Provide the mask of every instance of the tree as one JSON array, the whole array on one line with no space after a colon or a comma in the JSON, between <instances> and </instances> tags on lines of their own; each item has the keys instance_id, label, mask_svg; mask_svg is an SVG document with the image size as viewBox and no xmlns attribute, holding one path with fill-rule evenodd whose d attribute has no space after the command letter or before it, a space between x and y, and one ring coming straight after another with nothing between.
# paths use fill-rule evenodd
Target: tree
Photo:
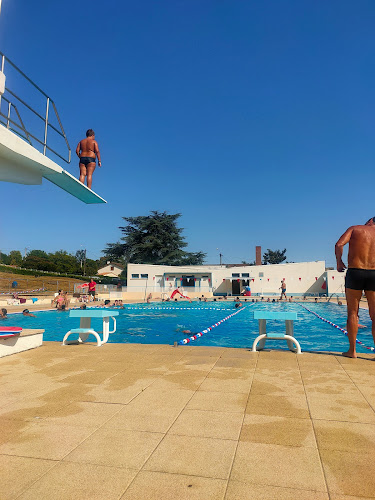
<instances>
[{"instance_id":1,"label":"tree","mask_svg":"<svg viewBox=\"0 0 375 500\"><path fill-rule=\"evenodd\" d=\"M10 259L10 265L17 266L21 266L22 264L22 256L20 251L18 251L12 250L9 255Z\"/></svg>"},{"instance_id":2,"label":"tree","mask_svg":"<svg viewBox=\"0 0 375 500\"><path fill-rule=\"evenodd\" d=\"M27 257L31 257L31 256L40 258L49 260L49 258L48 254L45 251L36 249L37 250L31 250L27 255Z\"/></svg>"},{"instance_id":3,"label":"tree","mask_svg":"<svg viewBox=\"0 0 375 500\"><path fill-rule=\"evenodd\" d=\"M37 270L53 272L57 271L56 265L47 258L44 258L33 255L30 253L23 262L23 267L29 269L33 269Z\"/></svg>"},{"instance_id":4,"label":"tree","mask_svg":"<svg viewBox=\"0 0 375 500\"><path fill-rule=\"evenodd\" d=\"M269 249L266 250L268 251L263 254L263 264L278 264L286 260L286 249L282 250L277 250L273 251Z\"/></svg>"},{"instance_id":5,"label":"tree","mask_svg":"<svg viewBox=\"0 0 375 500\"><path fill-rule=\"evenodd\" d=\"M7 254L0 252L0 263L3 264L9 265L10 263L10 256L7 255Z\"/></svg>"},{"instance_id":6,"label":"tree","mask_svg":"<svg viewBox=\"0 0 375 500\"><path fill-rule=\"evenodd\" d=\"M120 261L125 264L129 262L133 263L175 265L197 265L202 264L206 254L202 252L187 252L183 250L187 245L184 238L181 235L183 229L177 227L177 220L182 214L169 214L165 212L152 211L149 216L127 217L122 217L127 223L127 225L119 228L123 235L120 241L116 243L108 243L104 253L108 259Z\"/></svg>"},{"instance_id":7,"label":"tree","mask_svg":"<svg viewBox=\"0 0 375 500\"><path fill-rule=\"evenodd\" d=\"M255 261L251 262L243 261L241 261L241 264L249 266L254 266L256 265Z\"/></svg>"}]
</instances>

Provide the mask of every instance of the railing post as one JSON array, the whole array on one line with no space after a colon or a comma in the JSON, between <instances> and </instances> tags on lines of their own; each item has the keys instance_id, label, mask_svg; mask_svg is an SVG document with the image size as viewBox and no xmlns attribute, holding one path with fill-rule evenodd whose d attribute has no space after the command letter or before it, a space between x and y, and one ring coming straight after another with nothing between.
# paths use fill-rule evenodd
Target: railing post
<instances>
[{"instance_id":1,"label":"railing post","mask_svg":"<svg viewBox=\"0 0 375 500\"><path fill-rule=\"evenodd\" d=\"M1 70L0 70L3 74L4 73L5 59L5 55L2 55L1 62ZM1 110L1 93L0 95L0 112ZM1 8L1 0L0 1L0 10Z\"/></svg>"},{"instance_id":2,"label":"railing post","mask_svg":"<svg viewBox=\"0 0 375 500\"><path fill-rule=\"evenodd\" d=\"M43 154L46 155L47 138L48 128L48 123L49 109L50 99L51 98L47 97L46 114L45 123L44 142Z\"/></svg>"},{"instance_id":3,"label":"railing post","mask_svg":"<svg viewBox=\"0 0 375 500\"><path fill-rule=\"evenodd\" d=\"M11 128L10 127L10 120L11 108L11 104L9 101L8 105L8 109L7 122L7 129Z\"/></svg>"}]
</instances>

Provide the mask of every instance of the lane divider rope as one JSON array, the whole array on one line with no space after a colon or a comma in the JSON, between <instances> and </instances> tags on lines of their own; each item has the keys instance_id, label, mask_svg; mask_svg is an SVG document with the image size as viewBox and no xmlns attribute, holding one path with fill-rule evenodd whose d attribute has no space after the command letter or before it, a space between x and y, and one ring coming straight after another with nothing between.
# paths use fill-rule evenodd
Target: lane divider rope
<instances>
[{"instance_id":1,"label":"lane divider rope","mask_svg":"<svg viewBox=\"0 0 375 500\"><path fill-rule=\"evenodd\" d=\"M199 338L210 331L229 319L247 308L248 306L246 306L239 309L233 313L227 316L221 320L202 331L198 333L186 338L179 341L177 345L184 345L198 339ZM253 305L254 304L249 304L249 306Z\"/></svg>"},{"instance_id":2,"label":"lane divider rope","mask_svg":"<svg viewBox=\"0 0 375 500\"><path fill-rule=\"evenodd\" d=\"M342 332L347 336L348 336L348 332L344 329L332 322L319 315L315 312L309 309L305 306L303 304L299 303L300 306L320 319L325 322L336 328ZM370 347L366 345L362 342L357 339L356 338L356 343L367 349L371 351L375 351L375 347Z\"/></svg>"},{"instance_id":3,"label":"lane divider rope","mask_svg":"<svg viewBox=\"0 0 375 500\"><path fill-rule=\"evenodd\" d=\"M221 311L230 310L233 308L226 308L204 307L150 307L144 306L146 307L124 307L125 310L145 310L143 311L152 310L210 310Z\"/></svg>"}]
</instances>

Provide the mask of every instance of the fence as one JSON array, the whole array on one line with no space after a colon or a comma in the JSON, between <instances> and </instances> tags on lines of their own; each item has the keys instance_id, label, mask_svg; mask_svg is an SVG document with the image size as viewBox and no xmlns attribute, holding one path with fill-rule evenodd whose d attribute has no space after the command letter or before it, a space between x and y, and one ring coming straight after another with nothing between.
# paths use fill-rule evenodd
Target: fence
<instances>
[{"instance_id":1,"label":"fence","mask_svg":"<svg viewBox=\"0 0 375 500\"><path fill-rule=\"evenodd\" d=\"M69 164L71 160L71 150L54 101L28 77L8 58L0 51L1 64L0 71L6 75L6 82L4 95L0 95L0 122L15 133L24 139L32 146L41 149L43 154L46 155L47 150L51 152ZM58 140L64 140L68 155L63 157L59 151L51 147L51 138L48 133L51 129L54 133L52 140L56 145ZM31 105L21 98L19 94L28 94L28 100L34 91L33 105ZM56 126L51 123L51 117L57 121ZM45 111L41 111L41 108L44 106ZM47 144L47 137L49 141Z\"/></svg>"}]
</instances>

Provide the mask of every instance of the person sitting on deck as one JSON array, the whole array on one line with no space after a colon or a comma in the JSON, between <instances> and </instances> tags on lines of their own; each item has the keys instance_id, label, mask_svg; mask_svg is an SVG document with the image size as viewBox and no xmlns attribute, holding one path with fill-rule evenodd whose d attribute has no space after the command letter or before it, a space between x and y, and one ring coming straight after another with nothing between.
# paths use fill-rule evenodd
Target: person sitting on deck
<instances>
[{"instance_id":1,"label":"person sitting on deck","mask_svg":"<svg viewBox=\"0 0 375 500\"><path fill-rule=\"evenodd\" d=\"M53 299L52 304L54 303L56 304L55 307L60 308L64 302L64 292L61 290L59 290L59 292L57 296Z\"/></svg>"},{"instance_id":2,"label":"person sitting on deck","mask_svg":"<svg viewBox=\"0 0 375 500\"><path fill-rule=\"evenodd\" d=\"M98 160L98 165L100 169L101 165L101 158L99 149L97 141L95 139L95 134L92 129L88 129L86 133L86 139L81 140L78 144L76 149L76 153L79 158L79 162L80 174L79 181L84 184L85 178L86 178L88 188L91 189L92 183L92 176L94 171L96 167L96 156Z\"/></svg>"},{"instance_id":3,"label":"person sitting on deck","mask_svg":"<svg viewBox=\"0 0 375 500\"><path fill-rule=\"evenodd\" d=\"M70 297L68 296L68 292L64 292L63 297L64 295L64 304L66 309L69 309L70 301Z\"/></svg>"}]
</instances>

